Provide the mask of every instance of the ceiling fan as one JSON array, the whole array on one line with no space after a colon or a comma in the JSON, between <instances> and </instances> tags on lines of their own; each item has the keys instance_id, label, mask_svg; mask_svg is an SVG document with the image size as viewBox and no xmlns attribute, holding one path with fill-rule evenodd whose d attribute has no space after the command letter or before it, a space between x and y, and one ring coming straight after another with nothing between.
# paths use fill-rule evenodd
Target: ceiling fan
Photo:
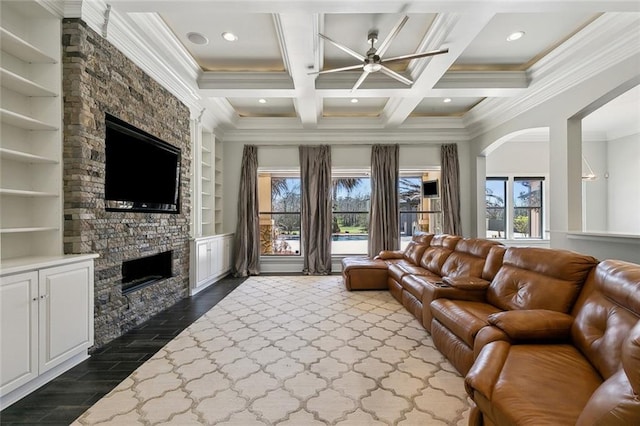
<instances>
[{"instance_id":1,"label":"ceiling fan","mask_svg":"<svg viewBox=\"0 0 640 426\"><path fill-rule=\"evenodd\" d=\"M407 85L413 84L413 81L385 66L386 63L395 62L443 54L448 52L448 48L418 53L399 56L386 59L381 58L387 50L392 42L408 20L408 16L404 16L396 25L378 48L374 46L378 39L378 30L369 30L368 39L371 45L370 49L366 52L366 56L360 54L320 33L318 35L323 39L329 42L341 50L361 61L361 64L309 73L310 74L322 74L361 69L363 72L351 90L354 91L362 84L369 74L378 71L399 81Z\"/></svg>"}]
</instances>

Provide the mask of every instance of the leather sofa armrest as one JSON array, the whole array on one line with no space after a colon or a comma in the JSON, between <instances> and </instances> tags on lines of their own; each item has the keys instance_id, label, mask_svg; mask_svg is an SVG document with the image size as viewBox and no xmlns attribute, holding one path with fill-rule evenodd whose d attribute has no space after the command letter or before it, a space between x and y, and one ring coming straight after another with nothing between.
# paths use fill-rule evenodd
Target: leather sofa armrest
<instances>
[{"instance_id":1,"label":"leather sofa armrest","mask_svg":"<svg viewBox=\"0 0 640 426\"><path fill-rule=\"evenodd\" d=\"M465 378L465 388L469 396L474 399L474 392L478 392L490 401L492 396L493 390L500 376L504 364L506 360L511 346L508 342L502 341L495 341L487 345L482 349Z\"/></svg>"},{"instance_id":2,"label":"leather sofa armrest","mask_svg":"<svg viewBox=\"0 0 640 426\"><path fill-rule=\"evenodd\" d=\"M488 316L488 322L492 325L500 329L512 340L567 340L569 337L574 318L570 315L564 313L548 310L537 309L533 310L514 310L495 313Z\"/></svg>"},{"instance_id":3,"label":"leather sofa armrest","mask_svg":"<svg viewBox=\"0 0 640 426\"><path fill-rule=\"evenodd\" d=\"M373 258L376 259L386 260L393 259L402 259L405 252L398 250L393 251L389 250L383 250L376 256Z\"/></svg>"},{"instance_id":4,"label":"leather sofa armrest","mask_svg":"<svg viewBox=\"0 0 640 426\"><path fill-rule=\"evenodd\" d=\"M481 278L468 276L452 277L447 276L442 279L443 283L452 287L462 290L475 290L482 291L486 290L490 286L490 282Z\"/></svg>"}]
</instances>

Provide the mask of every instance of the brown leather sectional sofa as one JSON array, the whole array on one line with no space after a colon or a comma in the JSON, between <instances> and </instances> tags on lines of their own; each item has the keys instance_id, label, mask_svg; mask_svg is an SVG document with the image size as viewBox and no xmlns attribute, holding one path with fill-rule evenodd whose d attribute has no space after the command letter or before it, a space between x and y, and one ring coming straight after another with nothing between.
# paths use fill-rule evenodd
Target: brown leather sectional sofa
<instances>
[{"instance_id":1,"label":"brown leather sectional sofa","mask_svg":"<svg viewBox=\"0 0 640 426\"><path fill-rule=\"evenodd\" d=\"M435 345L465 377L467 391L474 403L469 425L553 424L558 425L640 425L640 265L614 260L599 261L592 257L564 250L553 249L506 247L489 240L463 238L455 236L422 234L415 237L404 251L382 252L375 259L347 258L343 259L343 276L348 289L386 289L416 317L432 335Z\"/></svg>"}]
</instances>

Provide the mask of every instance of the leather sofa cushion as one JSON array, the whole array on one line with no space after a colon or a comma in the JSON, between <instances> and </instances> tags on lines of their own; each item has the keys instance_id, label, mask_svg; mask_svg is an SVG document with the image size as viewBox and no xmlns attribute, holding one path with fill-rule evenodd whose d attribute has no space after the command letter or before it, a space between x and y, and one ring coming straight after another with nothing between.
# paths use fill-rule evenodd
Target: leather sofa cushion
<instances>
[{"instance_id":1,"label":"leather sofa cushion","mask_svg":"<svg viewBox=\"0 0 640 426\"><path fill-rule=\"evenodd\" d=\"M491 415L495 423L504 424L533 425L551 424L556 425L574 425L592 394L603 381L598 373L574 346L565 344L541 345L514 345L509 347L507 356L497 377L482 377L484 372L475 370L475 364L467 379L468 388L474 389L474 382L485 380L494 381L490 384L485 383L481 385L491 390L490 395L484 395L491 404ZM494 342L484 347L478 359L492 359L495 344L504 342ZM495 354L495 358L500 359L500 354ZM490 376L496 372L487 371Z\"/></svg>"},{"instance_id":2,"label":"leather sofa cushion","mask_svg":"<svg viewBox=\"0 0 640 426\"><path fill-rule=\"evenodd\" d=\"M474 340L476 335L480 329L488 325L488 316L494 313L500 312L500 310L490 304L479 302L460 300L438 299L431 302L430 307L433 318L437 320L452 333L472 348L474 347Z\"/></svg>"},{"instance_id":3,"label":"leather sofa cushion","mask_svg":"<svg viewBox=\"0 0 640 426\"><path fill-rule=\"evenodd\" d=\"M429 246L426 244L421 244L411 241L407 246L405 250L403 255L405 260L416 265L419 265L420 260L425 250Z\"/></svg>"},{"instance_id":4,"label":"leather sofa cushion","mask_svg":"<svg viewBox=\"0 0 640 426\"><path fill-rule=\"evenodd\" d=\"M440 247L428 247L424 252L419 262L419 265L424 268L437 275L441 276L443 275L442 270L443 266L447 259L453 252L452 250L446 248Z\"/></svg>"},{"instance_id":5,"label":"leather sofa cushion","mask_svg":"<svg viewBox=\"0 0 640 426\"><path fill-rule=\"evenodd\" d=\"M410 274L418 274L429 273L425 269L410 262L406 261L402 261L394 263L388 265L388 275L390 279L393 279L399 283L401 282L403 276Z\"/></svg>"},{"instance_id":6,"label":"leather sofa cushion","mask_svg":"<svg viewBox=\"0 0 640 426\"><path fill-rule=\"evenodd\" d=\"M425 287L431 285L436 285L433 283L440 281L440 277L434 274L427 275L407 275L403 277L401 283L403 288L410 293L416 298L421 301L422 300Z\"/></svg>"},{"instance_id":7,"label":"leather sofa cushion","mask_svg":"<svg viewBox=\"0 0 640 426\"><path fill-rule=\"evenodd\" d=\"M487 257L484 265L482 274L482 278L489 281L493 280L503 263L503 257L506 251L506 247L496 245L491 248Z\"/></svg>"},{"instance_id":8,"label":"leather sofa cushion","mask_svg":"<svg viewBox=\"0 0 640 426\"><path fill-rule=\"evenodd\" d=\"M582 286L582 281L570 281L542 274L538 272L521 269L512 265L504 264L496 275L487 291L487 301L503 310L526 309L547 309L565 313L568 313L576 299Z\"/></svg>"},{"instance_id":9,"label":"leather sofa cushion","mask_svg":"<svg viewBox=\"0 0 640 426\"><path fill-rule=\"evenodd\" d=\"M575 317L571 332L573 342L585 355L605 379L609 377L618 370L621 358L622 342L628 336L630 331L640 319L640 268L626 262L608 260L601 262L590 276L573 312Z\"/></svg>"}]
</instances>

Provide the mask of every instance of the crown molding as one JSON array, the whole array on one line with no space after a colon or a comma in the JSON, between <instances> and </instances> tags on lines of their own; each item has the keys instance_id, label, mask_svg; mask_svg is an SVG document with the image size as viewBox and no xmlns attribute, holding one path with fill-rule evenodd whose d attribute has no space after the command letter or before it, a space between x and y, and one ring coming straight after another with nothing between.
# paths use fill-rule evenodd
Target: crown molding
<instances>
[{"instance_id":1,"label":"crown molding","mask_svg":"<svg viewBox=\"0 0 640 426\"><path fill-rule=\"evenodd\" d=\"M103 34L105 21L105 13L109 9L109 16L106 40L120 51L152 78L175 96L189 108L192 114L197 113L202 109L201 99L195 86L194 72L189 72L189 67L184 65L180 69L176 69L175 63L168 63L166 57L160 57L144 38L139 35L139 31L126 16L119 13L117 9L110 9L104 0L83 0L80 18L93 30L99 34ZM154 35L162 37L164 42L168 42L166 33L162 34L155 30Z\"/></svg>"},{"instance_id":2,"label":"crown molding","mask_svg":"<svg viewBox=\"0 0 640 426\"><path fill-rule=\"evenodd\" d=\"M640 52L640 45L629 40L640 35L640 17L636 14L606 13L537 63L528 72L531 82L528 92L515 98L486 100L465 115L464 121L472 137L476 137L551 99L561 93L579 84Z\"/></svg>"},{"instance_id":3,"label":"crown molding","mask_svg":"<svg viewBox=\"0 0 640 426\"><path fill-rule=\"evenodd\" d=\"M168 27L158 13L136 13L128 16L140 29L155 46L155 51L160 52L174 69L183 76L188 78L188 82L193 86L200 75L202 71L198 64L172 31Z\"/></svg>"},{"instance_id":4,"label":"crown molding","mask_svg":"<svg viewBox=\"0 0 640 426\"><path fill-rule=\"evenodd\" d=\"M78 0L72 1L48 0L37 0L35 2L48 11L48 12L61 18L66 17L65 10L68 5L65 3L69 3L69 8L78 8Z\"/></svg>"},{"instance_id":5,"label":"crown molding","mask_svg":"<svg viewBox=\"0 0 640 426\"><path fill-rule=\"evenodd\" d=\"M294 83L289 73L285 72L219 72L205 71L198 77L198 88L209 96L222 96L217 93L223 91L230 92L234 90L248 90L252 91L259 90L274 91L273 96L280 97L292 97L294 94ZM288 90L292 91L285 96L276 94L276 91ZM254 93L253 97L259 96Z\"/></svg>"},{"instance_id":6,"label":"crown molding","mask_svg":"<svg viewBox=\"0 0 640 426\"><path fill-rule=\"evenodd\" d=\"M226 132L223 141L227 143L243 143L291 145L310 143L356 145L360 144L367 145L375 143L402 143L419 145L424 144L436 144L468 141L466 131L447 130L426 132L419 130L397 130L393 131L375 130L334 129L330 130L314 129L292 129L272 130L265 134L261 129L248 129L246 130L234 130Z\"/></svg>"},{"instance_id":7,"label":"crown molding","mask_svg":"<svg viewBox=\"0 0 640 426\"><path fill-rule=\"evenodd\" d=\"M529 86L530 79L528 75L525 71L447 71L434 87L436 89L469 89L504 88L513 89L511 88L523 89Z\"/></svg>"}]
</instances>

